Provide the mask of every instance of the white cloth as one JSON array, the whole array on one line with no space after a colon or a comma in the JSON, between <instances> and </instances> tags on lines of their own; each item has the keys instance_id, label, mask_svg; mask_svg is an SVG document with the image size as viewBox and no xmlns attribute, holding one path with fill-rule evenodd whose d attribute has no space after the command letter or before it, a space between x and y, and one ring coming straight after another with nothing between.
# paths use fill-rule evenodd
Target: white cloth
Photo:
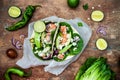
<instances>
[{"instance_id":1,"label":"white cloth","mask_svg":"<svg viewBox=\"0 0 120 80\"><path fill-rule=\"evenodd\" d=\"M35 66L44 65L46 65L44 69L46 72L49 72L53 74L58 75L63 72L66 67L68 67L69 63L70 64L77 59L78 59L78 58L85 48L87 44L88 43L90 38L92 34L92 30L89 28L87 24L83 22L80 18L70 19L72 20L67 20L60 18L59 18L55 16L51 16L53 17L49 17L41 20L44 20L56 22L66 22L70 24L72 26L78 31L84 42L84 46L81 52L79 52L81 53L71 58L61 62L53 61L55 60L44 61L39 59L35 57L32 51L32 50L29 40L32 34L33 30L33 26L34 22L33 22L29 24L28 33L28 39L27 37L24 41L23 50L23 57L19 60L18 60L16 64L21 67L25 69L28 68ZM81 27L78 26L78 22L82 22L83 26Z\"/></svg>"}]
</instances>

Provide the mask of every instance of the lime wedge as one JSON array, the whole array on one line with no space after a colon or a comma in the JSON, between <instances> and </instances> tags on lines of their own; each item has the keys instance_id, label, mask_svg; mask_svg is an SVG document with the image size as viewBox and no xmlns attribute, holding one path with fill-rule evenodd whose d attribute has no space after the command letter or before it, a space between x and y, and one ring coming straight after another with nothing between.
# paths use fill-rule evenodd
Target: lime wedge
<instances>
[{"instance_id":1,"label":"lime wedge","mask_svg":"<svg viewBox=\"0 0 120 80\"><path fill-rule=\"evenodd\" d=\"M105 50L106 49L108 45L105 39L101 38L97 39L96 43L96 47L100 50Z\"/></svg>"},{"instance_id":2,"label":"lime wedge","mask_svg":"<svg viewBox=\"0 0 120 80\"><path fill-rule=\"evenodd\" d=\"M99 10L94 10L96 11L93 11L91 15L91 19L94 21L98 21L96 22L102 21L104 17L104 13L103 12Z\"/></svg>"},{"instance_id":3,"label":"lime wedge","mask_svg":"<svg viewBox=\"0 0 120 80\"><path fill-rule=\"evenodd\" d=\"M21 11L20 8L19 8L15 6L11 6L8 10L9 17L10 16L14 18L16 18L20 16L21 15Z\"/></svg>"},{"instance_id":4,"label":"lime wedge","mask_svg":"<svg viewBox=\"0 0 120 80\"><path fill-rule=\"evenodd\" d=\"M34 30L39 33L45 31L46 27L44 22L42 21L36 21L34 24Z\"/></svg>"}]
</instances>

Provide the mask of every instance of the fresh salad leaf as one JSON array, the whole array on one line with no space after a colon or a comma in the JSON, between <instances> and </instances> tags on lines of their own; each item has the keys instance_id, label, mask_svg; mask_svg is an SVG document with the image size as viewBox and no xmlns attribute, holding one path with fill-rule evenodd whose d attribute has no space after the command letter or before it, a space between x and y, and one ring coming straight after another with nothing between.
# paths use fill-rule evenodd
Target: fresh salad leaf
<instances>
[{"instance_id":1,"label":"fresh salad leaf","mask_svg":"<svg viewBox=\"0 0 120 80\"><path fill-rule=\"evenodd\" d=\"M115 80L115 73L112 71L107 63L107 59L103 57L97 58L91 57L93 58L89 57L91 58L88 58L85 62L80 68L75 78L75 80Z\"/></svg>"},{"instance_id":2,"label":"fresh salad leaf","mask_svg":"<svg viewBox=\"0 0 120 80\"><path fill-rule=\"evenodd\" d=\"M75 55L80 53L84 45L84 43L82 39L78 33L74 33L73 36L73 43L76 43L76 45L72 46L69 50L70 54L71 54Z\"/></svg>"},{"instance_id":3,"label":"fresh salad leaf","mask_svg":"<svg viewBox=\"0 0 120 80\"><path fill-rule=\"evenodd\" d=\"M97 59L98 58L91 57L89 58L85 61L85 62L80 68L75 78L75 80L79 80L80 76L84 73L85 73L85 72Z\"/></svg>"}]
</instances>

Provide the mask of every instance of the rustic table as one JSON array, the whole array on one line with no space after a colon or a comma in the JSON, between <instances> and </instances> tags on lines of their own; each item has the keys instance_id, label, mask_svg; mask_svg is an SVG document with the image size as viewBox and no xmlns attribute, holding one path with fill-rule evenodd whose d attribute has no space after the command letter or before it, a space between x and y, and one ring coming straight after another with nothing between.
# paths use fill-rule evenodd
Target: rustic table
<instances>
[{"instance_id":1,"label":"rustic table","mask_svg":"<svg viewBox=\"0 0 120 80\"><path fill-rule=\"evenodd\" d=\"M13 5L19 6L20 7L22 11L24 11L26 6L31 5L41 4L42 6L42 8L37 8L37 9L29 22L29 23L46 17L52 16L56 16L67 19L73 19L77 17L82 19L83 21L87 23L92 30L93 33L88 45L87 46L84 51L79 58L79 59L67 67L65 71L61 74L58 76L53 75L44 71L43 68L45 66L40 66L29 68L32 69L32 76L27 78L21 78L15 75L12 75L12 79L15 80L74 80L74 78L79 68L84 62L88 57L93 56L97 57L101 56L106 57L111 68L117 74L116 79L116 80L120 80L120 1L118 0L81 0L80 4L76 9L72 9L68 7L67 2L67 0L22 0L0 0L0 28L0 53L0 80L4 80L4 77L3 77L5 70L9 67L16 66L16 64L15 64L23 55L23 50L18 50L16 49L18 53L18 57L15 59L11 59L7 57L5 53L8 48L14 48L14 47L11 43L11 38L14 37L15 39L19 39L19 37L22 33L23 34L27 36L28 29L28 25L27 25L23 28L19 30L11 32L7 31L4 29L5 27L14 23L21 19L21 17L16 19L14 19L8 16L8 8ZM93 10L100 10L104 12L105 16L104 20L100 22L95 22L91 20L90 15ZM108 49L104 51L100 51L96 48L95 43L96 40L101 37L106 39L108 43ZM96 33L96 31L99 26L101 26L105 27L106 35L102 35L101 33ZM82 6L87 3L88 3L89 7L89 9L85 11Z\"/></svg>"}]
</instances>

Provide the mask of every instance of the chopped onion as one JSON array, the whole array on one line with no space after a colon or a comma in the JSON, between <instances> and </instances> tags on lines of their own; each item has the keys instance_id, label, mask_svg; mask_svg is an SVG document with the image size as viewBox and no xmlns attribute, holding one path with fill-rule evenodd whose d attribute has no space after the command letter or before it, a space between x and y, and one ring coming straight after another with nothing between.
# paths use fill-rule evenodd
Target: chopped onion
<instances>
[{"instance_id":1,"label":"chopped onion","mask_svg":"<svg viewBox=\"0 0 120 80\"><path fill-rule=\"evenodd\" d=\"M59 51L58 53L58 50L54 50L53 55L58 55Z\"/></svg>"},{"instance_id":2,"label":"chopped onion","mask_svg":"<svg viewBox=\"0 0 120 80\"><path fill-rule=\"evenodd\" d=\"M107 33L106 32L106 27L101 26L99 27L98 27L97 31L98 35L99 33L104 35L105 37Z\"/></svg>"}]
</instances>

